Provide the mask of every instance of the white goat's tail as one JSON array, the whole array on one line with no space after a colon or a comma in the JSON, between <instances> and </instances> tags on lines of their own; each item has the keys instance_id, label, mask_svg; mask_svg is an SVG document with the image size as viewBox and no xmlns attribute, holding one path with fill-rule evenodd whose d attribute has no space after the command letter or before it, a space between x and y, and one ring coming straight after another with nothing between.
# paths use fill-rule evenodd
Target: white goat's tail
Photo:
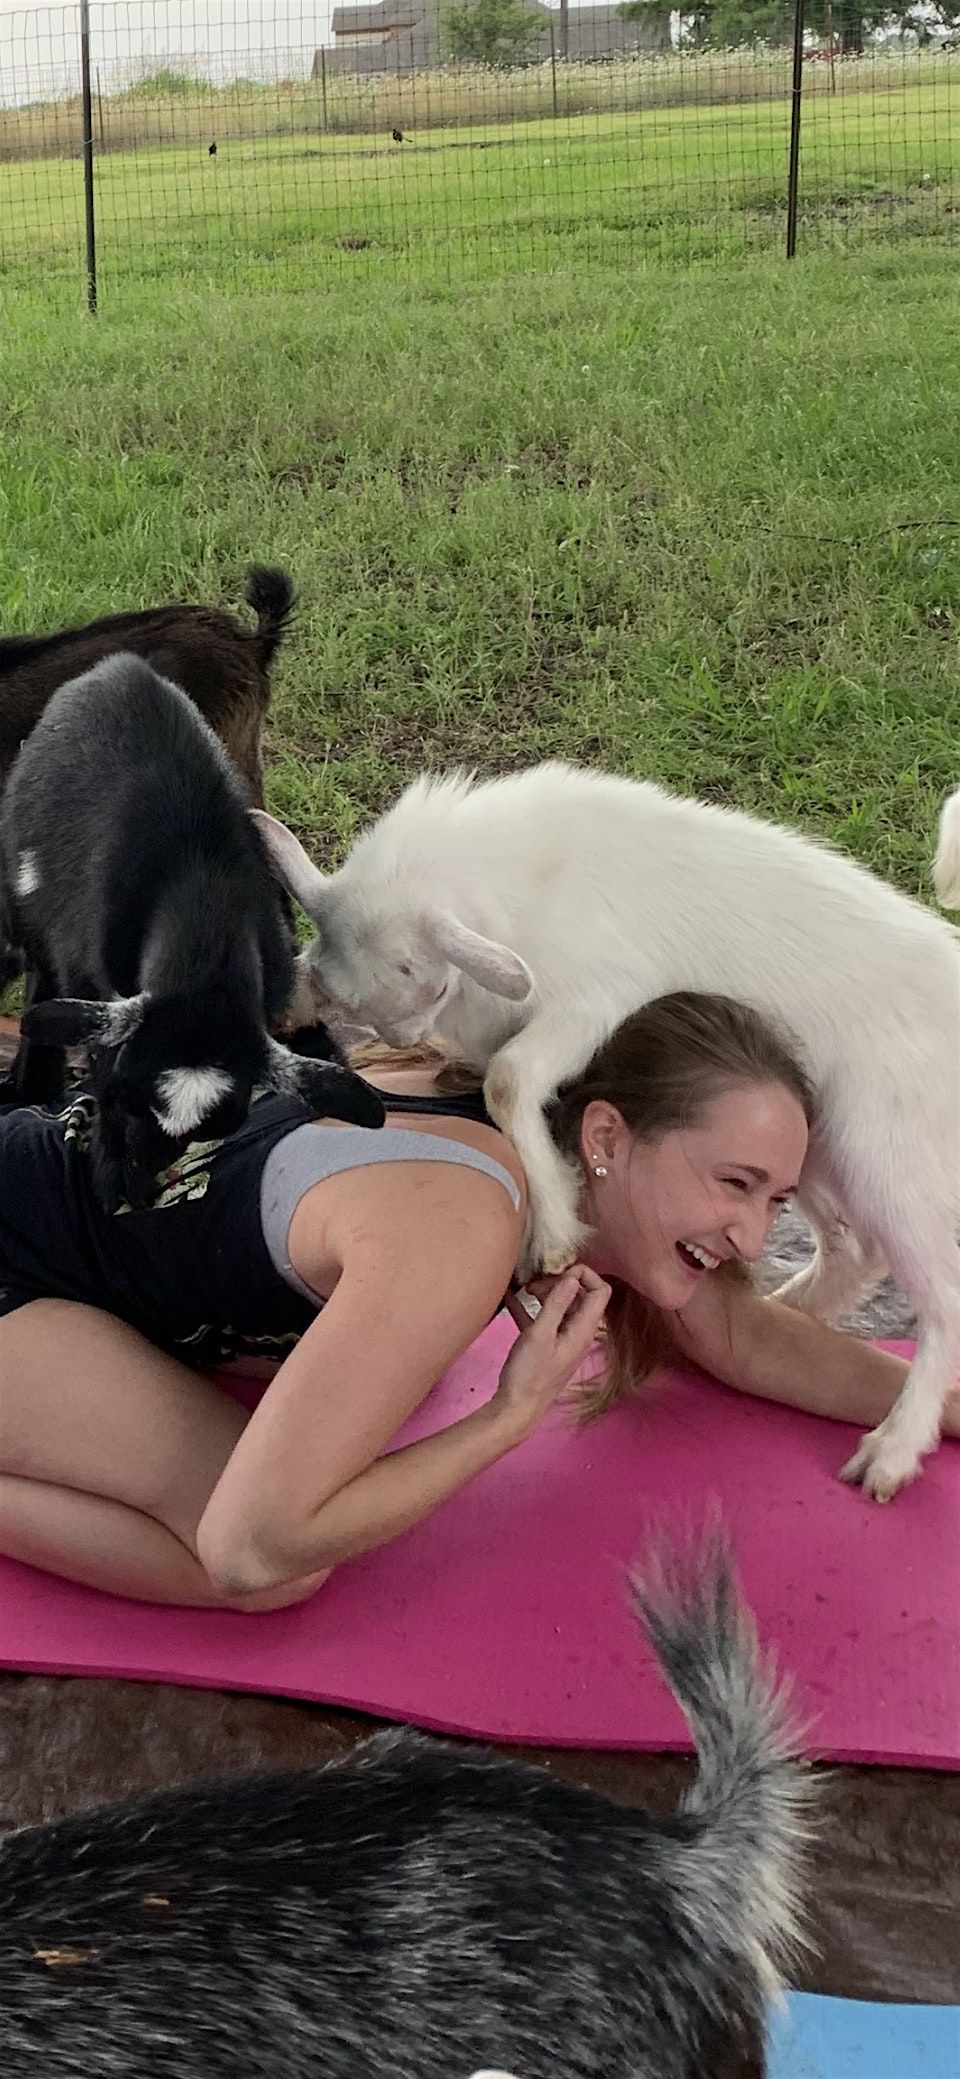
<instances>
[{"instance_id":1,"label":"white goat's tail","mask_svg":"<svg viewBox=\"0 0 960 2079\"><path fill-rule=\"evenodd\" d=\"M960 908L960 787L946 799L940 818L937 849L933 866L933 880L938 901L942 907L951 909Z\"/></svg>"},{"instance_id":2,"label":"white goat's tail","mask_svg":"<svg viewBox=\"0 0 960 2079\"><path fill-rule=\"evenodd\" d=\"M681 1551L661 1537L641 1572L630 1572L635 1601L665 1675L694 1735L699 1765L697 1777L682 1801L681 1810L700 1824L683 1847L684 1895L701 1952L747 1957L765 1996L778 1997L786 1968L805 1945L801 1926L800 1887L802 1852L810 1832L809 1813L814 1801L814 1780L797 1755L797 1732L789 1722L787 1686L779 1682L772 1661L762 1655L753 1619L735 1585L729 1543L719 1523L713 1522Z\"/></svg>"}]
</instances>

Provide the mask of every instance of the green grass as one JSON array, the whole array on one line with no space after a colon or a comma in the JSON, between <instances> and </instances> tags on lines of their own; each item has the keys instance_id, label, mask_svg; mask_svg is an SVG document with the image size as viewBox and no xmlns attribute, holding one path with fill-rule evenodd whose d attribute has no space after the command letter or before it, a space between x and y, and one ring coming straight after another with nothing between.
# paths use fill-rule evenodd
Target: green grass
<instances>
[{"instance_id":1,"label":"green grass","mask_svg":"<svg viewBox=\"0 0 960 2079\"><path fill-rule=\"evenodd\" d=\"M955 434L960 417L960 276L949 256L917 248L860 259L758 262L727 271L563 272L453 290L367 286L243 299L186 282L174 298L158 284L133 287L95 323L26 295L0 338L0 626L31 631L169 597L236 601L249 560L277 560L292 570L302 596L296 632L279 659L270 748L270 800L326 858L418 768L466 760L488 771L562 753L786 818L834 839L909 889L924 891L940 797L960 776L960 529L935 523L960 516Z\"/></svg>"},{"instance_id":2,"label":"green grass","mask_svg":"<svg viewBox=\"0 0 960 2079\"><path fill-rule=\"evenodd\" d=\"M359 107L356 130L307 128L302 93L285 113L300 128L254 128L261 102L241 102L231 131L229 91L192 104L122 98L126 129L97 161L96 206L103 300L117 299L130 279L294 288L359 281L455 283L556 266L634 267L649 259L732 258L783 249L789 106L782 53L775 91L736 102L698 92L695 60L678 69L696 82L681 100L532 118L506 99L476 110L431 99L402 148L367 122L388 123L388 82L369 82L377 108ZM920 234L956 248L960 226L960 55L855 72L862 89L826 94L827 71L812 67L802 130L800 238L804 251ZM65 296L79 283L83 219L82 167L75 155L10 156L0 164L0 291L21 292L59 272ZM209 133L218 134L218 155L206 153ZM37 153L42 132L24 132ZM634 67L639 83L658 69Z\"/></svg>"}]
</instances>

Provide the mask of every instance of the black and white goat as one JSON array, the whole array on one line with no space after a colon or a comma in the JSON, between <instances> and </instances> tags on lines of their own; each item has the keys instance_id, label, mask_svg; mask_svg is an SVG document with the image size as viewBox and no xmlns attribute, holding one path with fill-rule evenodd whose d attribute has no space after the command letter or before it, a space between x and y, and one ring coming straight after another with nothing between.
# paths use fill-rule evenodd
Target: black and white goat
<instances>
[{"instance_id":1,"label":"black and white goat","mask_svg":"<svg viewBox=\"0 0 960 2079\"><path fill-rule=\"evenodd\" d=\"M103 2079L123 2073L165 2079L447 2079L506 2079L726 2079L762 2069L765 2004L794 1953L810 1776L792 1756L782 1697L733 1586L723 1540L715 1535L690 1554L655 1563L636 1587L636 1607L699 1745L699 1771L675 1816L655 1818L481 1750L459 1750L403 1730L378 1734L355 1754L317 1771L182 1788L13 1833L0 1847L0 2008L6 2079Z\"/></svg>"},{"instance_id":2,"label":"black and white goat","mask_svg":"<svg viewBox=\"0 0 960 2079\"><path fill-rule=\"evenodd\" d=\"M244 597L256 615L256 627L249 631L228 611L206 604L180 603L116 614L47 634L0 637L0 794L19 750L56 691L114 653L137 654L186 692L220 739L247 788L250 805L263 807L262 729L271 694L270 670L296 600L292 580L282 568L250 567ZM0 940L0 990L22 971L17 947Z\"/></svg>"},{"instance_id":3,"label":"black and white goat","mask_svg":"<svg viewBox=\"0 0 960 2079\"><path fill-rule=\"evenodd\" d=\"M25 952L31 980L11 1092L20 1103L51 1102L62 1088L65 1047L90 1044L99 1115L95 1152L99 1192L104 1204L148 1202L154 1175L192 1140L224 1136L239 1125L259 1084L299 1092L313 1108L369 1125L382 1123L382 1108L372 1091L340 1063L332 1041L328 1060L298 1058L269 1035L290 997L295 963L287 923L240 782L221 744L185 695L136 656L114 655L55 694L17 757L0 810L0 930Z\"/></svg>"}]
</instances>

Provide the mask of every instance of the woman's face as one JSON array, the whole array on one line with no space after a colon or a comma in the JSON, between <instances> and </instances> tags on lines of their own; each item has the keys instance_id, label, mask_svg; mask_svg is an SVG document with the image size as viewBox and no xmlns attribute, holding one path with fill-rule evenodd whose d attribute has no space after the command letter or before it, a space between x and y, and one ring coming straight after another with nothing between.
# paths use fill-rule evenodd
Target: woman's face
<instances>
[{"instance_id":1,"label":"woman's face","mask_svg":"<svg viewBox=\"0 0 960 2079\"><path fill-rule=\"evenodd\" d=\"M582 1119L581 1142L587 1173L585 1213L594 1230L584 1256L601 1275L617 1277L666 1310L679 1310L688 1301L697 1283L724 1260L755 1261L760 1257L777 1212L798 1182L808 1142L808 1124L798 1099L781 1083L734 1087L715 1096L697 1125L671 1131L654 1144L633 1139L616 1107L600 1101L587 1106ZM594 1176L597 1163L607 1169L604 1178Z\"/></svg>"}]
</instances>

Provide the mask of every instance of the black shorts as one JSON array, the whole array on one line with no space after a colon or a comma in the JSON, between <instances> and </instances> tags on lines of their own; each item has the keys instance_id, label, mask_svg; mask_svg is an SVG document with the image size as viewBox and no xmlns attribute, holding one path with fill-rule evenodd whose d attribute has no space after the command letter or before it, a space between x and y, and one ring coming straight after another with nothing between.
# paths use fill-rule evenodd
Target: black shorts
<instances>
[{"instance_id":1,"label":"black shorts","mask_svg":"<svg viewBox=\"0 0 960 2079\"><path fill-rule=\"evenodd\" d=\"M11 1313L39 1298L55 1296L88 1300L92 1295L91 1266L78 1242L75 1194L68 1189L69 1171L65 1141L54 1141L45 1115L32 1109L0 1106L0 1317Z\"/></svg>"},{"instance_id":2,"label":"black shorts","mask_svg":"<svg viewBox=\"0 0 960 2079\"><path fill-rule=\"evenodd\" d=\"M96 1115L92 1096L81 1089L71 1092L58 1112L11 1106L0 1108L0 1315L8 1315L40 1298L58 1298L92 1306L127 1321L155 1344L197 1365L224 1362L239 1354L284 1355L315 1316L316 1309L280 1278L263 1241L258 1185L267 1154L276 1141L310 1115L299 1101L267 1093L253 1104L246 1125L225 1141L196 1144L158 1179L154 1204L143 1211L124 1206L106 1214L93 1191L89 1152Z\"/></svg>"}]
</instances>

